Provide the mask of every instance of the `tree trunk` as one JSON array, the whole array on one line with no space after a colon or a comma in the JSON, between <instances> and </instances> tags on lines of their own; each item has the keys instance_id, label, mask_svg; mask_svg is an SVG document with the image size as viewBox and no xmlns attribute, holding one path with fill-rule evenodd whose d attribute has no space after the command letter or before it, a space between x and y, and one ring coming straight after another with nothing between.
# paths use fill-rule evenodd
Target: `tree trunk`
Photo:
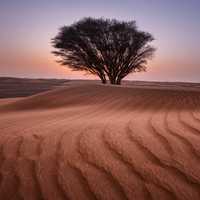
<instances>
[{"instance_id":1,"label":"tree trunk","mask_svg":"<svg viewBox=\"0 0 200 200\"><path fill-rule=\"evenodd\" d=\"M106 84L107 83L106 79L101 79L102 83L102 84Z\"/></svg>"},{"instance_id":2,"label":"tree trunk","mask_svg":"<svg viewBox=\"0 0 200 200\"><path fill-rule=\"evenodd\" d=\"M116 84L121 85L121 82L122 78L120 77L118 77L116 83Z\"/></svg>"},{"instance_id":3,"label":"tree trunk","mask_svg":"<svg viewBox=\"0 0 200 200\"><path fill-rule=\"evenodd\" d=\"M110 79L110 84L116 84L116 80L112 77L110 77L109 81Z\"/></svg>"},{"instance_id":4,"label":"tree trunk","mask_svg":"<svg viewBox=\"0 0 200 200\"><path fill-rule=\"evenodd\" d=\"M118 79L116 82L117 85L121 85L121 79Z\"/></svg>"},{"instance_id":5,"label":"tree trunk","mask_svg":"<svg viewBox=\"0 0 200 200\"><path fill-rule=\"evenodd\" d=\"M122 84L121 83L122 78L117 77L119 78L115 77L110 77L109 80L110 80L110 84L118 85Z\"/></svg>"},{"instance_id":6,"label":"tree trunk","mask_svg":"<svg viewBox=\"0 0 200 200\"><path fill-rule=\"evenodd\" d=\"M99 75L99 77L101 80L102 84L106 84L107 82L105 75L101 74L103 75Z\"/></svg>"}]
</instances>

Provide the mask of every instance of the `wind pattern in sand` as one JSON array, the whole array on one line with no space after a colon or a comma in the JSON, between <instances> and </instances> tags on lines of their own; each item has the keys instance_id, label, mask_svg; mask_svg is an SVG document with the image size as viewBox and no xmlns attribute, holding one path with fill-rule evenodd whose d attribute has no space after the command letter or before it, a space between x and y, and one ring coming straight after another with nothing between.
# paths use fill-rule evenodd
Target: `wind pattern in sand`
<instances>
[{"instance_id":1,"label":"wind pattern in sand","mask_svg":"<svg viewBox=\"0 0 200 200\"><path fill-rule=\"evenodd\" d=\"M1 103L0 112L0 200L15 200L20 199L37 200L41 199L50 200L94 200L129 200L153 200L164 199L200 200L200 93L196 91L178 90L130 88L95 85L83 85L75 84L59 89L24 98L8 103Z\"/></svg>"}]
</instances>

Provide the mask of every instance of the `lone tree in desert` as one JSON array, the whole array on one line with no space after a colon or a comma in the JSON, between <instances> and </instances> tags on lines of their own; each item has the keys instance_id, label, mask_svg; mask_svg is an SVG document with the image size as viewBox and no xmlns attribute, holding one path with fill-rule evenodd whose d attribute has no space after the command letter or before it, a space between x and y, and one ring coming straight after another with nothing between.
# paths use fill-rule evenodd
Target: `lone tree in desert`
<instances>
[{"instance_id":1,"label":"lone tree in desert","mask_svg":"<svg viewBox=\"0 0 200 200\"><path fill-rule=\"evenodd\" d=\"M108 78L111 84L121 84L121 80L129 74L133 72L142 71L146 70L147 59L153 55L155 49L148 44L153 40L152 34L138 30L135 20L127 22L100 18L101 19L85 18L69 26L62 27L56 37L52 39L53 47L58 50L52 52L61 58L58 62L69 67L73 70L78 71L85 71L97 76L101 79L102 83L106 83Z\"/></svg>"}]
</instances>

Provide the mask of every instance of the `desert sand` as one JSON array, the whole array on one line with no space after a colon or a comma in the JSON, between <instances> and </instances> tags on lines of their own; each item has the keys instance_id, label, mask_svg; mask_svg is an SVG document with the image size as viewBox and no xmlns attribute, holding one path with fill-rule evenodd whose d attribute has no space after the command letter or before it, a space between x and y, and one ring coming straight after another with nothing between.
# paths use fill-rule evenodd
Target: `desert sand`
<instances>
[{"instance_id":1,"label":"desert sand","mask_svg":"<svg viewBox=\"0 0 200 200\"><path fill-rule=\"evenodd\" d=\"M109 200L127 199L146 200L173 199L200 200L200 89L189 84L180 84L162 87L158 84L142 85L143 84L120 86L105 86L98 84L85 84L77 82L67 84L63 87L26 97L0 100L0 199L5 200L25 199L32 200L42 199L53 200L61 200L65 199L76 200L102 199Z\"/></svg>"},{"instance_id":2,"label":"desert sand","mask_svg":"<svg viewBox=\"0 0 200 200\"><path fill-rule=\"evenodd\" d=\"M50 90L63 85L68 82L68 80L62 79L34 79L22 78L4 77L0 77L0 98L4 98L21 97L27 96Z\"/></svg>"}]
</instances>

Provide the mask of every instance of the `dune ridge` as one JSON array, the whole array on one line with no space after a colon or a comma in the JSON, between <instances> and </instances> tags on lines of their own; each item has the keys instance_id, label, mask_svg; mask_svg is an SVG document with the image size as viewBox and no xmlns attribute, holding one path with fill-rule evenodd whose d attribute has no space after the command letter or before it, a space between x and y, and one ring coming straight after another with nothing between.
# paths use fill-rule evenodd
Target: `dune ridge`
<instances>
[{"instance_id":1,"label":"dune ridge","mask_svg":"<svg viewBox=\"0 0 200 200\"><path fill-rule=\"evenodd\" d=\"M71 199L75 200L84 199L128 199L144 199L149 200L166 199L196 200L200 199L200 114L200 92L188 90L128 87L104 86L97 84L72 84L65 87L19 99L0 104L0 199L46 199L53 200Z\"/></svg>"}]
</instances>

